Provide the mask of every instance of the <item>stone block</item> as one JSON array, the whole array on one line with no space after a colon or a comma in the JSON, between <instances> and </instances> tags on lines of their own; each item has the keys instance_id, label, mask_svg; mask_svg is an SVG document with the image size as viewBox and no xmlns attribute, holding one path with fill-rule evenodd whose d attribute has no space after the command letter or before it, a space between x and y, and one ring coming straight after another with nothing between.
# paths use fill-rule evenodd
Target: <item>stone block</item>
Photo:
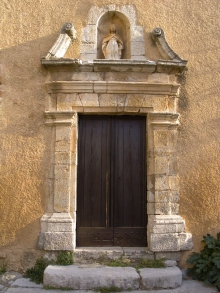
<instances>
[{"instance_id":1,"label":"stone block","mask_svg":"<svg viewBox=\"0 0 220 293\"><path fill-rule=\"evenodd\" d=\"M144 55L131 55L131 60L136 60L145 61L146 60L146 56Z\"/></svg>"},{"instance_id":2,"label":"stone block","mask_svg":"<svg viewBox=\"0 0 220 293\"><path fill-rule=\"evenodd\" d=\"M131 29L131 41L135 42L139 41L143 42L144 40L144 32L142 26L132 26Z\"/></svg>"},{"instance_id":3,"label":"stone block","mask_svg":"<svg viewBox=\"0 0 220 293\"><path fill-rule=\"evenodd\" d=\"M175 266L176 267L158 268L148 268L140 269L140 274L142 282L142 287L141 289L149 290L158 289L170 289L180 287L182 282L182 274L179 268Z\"/></svg>"},{"instance_id":4,"label":"stone block","mask_svg":"<svg viewBox=\"0 0 220 293\"><path fill-rule=\"evenodd\" d=\"M123 94L116 94L115 96L117 99L117 104L118 108L124 108L126 99L127 99L127 95Z\"/></svg>"},{"instance_id":5,"label":"stone block","mask_svg":"<svg viewBox=\"0 0 220 293\"><path fill-rule=\"evenodd\" d=\"M155 196L153 192L151 191L147 191L147 202L150 203L154 203L155 201Z\"/></svg>"},{"instance_id":6,"label":"stone block","mask_svg":"<svg viewBox=\"0 0 220 293\"><path fill-rule=\"evenodd\" d=\"M161 259L163 258L171 260L179 261L181 257L181 253L179 252L155 252L155 258L157 259Z\"/></svg>"},{"instance_id":7,"label":"stone block","mask_svg":"<svg viewBox=\"0 0 220 293\"><path fill-rule=\"evenodd\" d=\"M171 234L151 234L150 237L149 242L150 240L150 249L153 251L157 252L168 251L166 252L173 251L180 251L179 238L177 233L173 233Z\"/></svg>"},{"instance_id":8,"label":"stone block","mask_svg":"<svg viewBox=\"0 0 220 293\"><path fill-rule=\"evenodd\" d=\"M73 72L71 78L71 80L76 81L83 81L81 80L88 81L102 81L103 79L103 73L91 72L93 73L89 72Z\"/></svg>"},{"instance_id":9,"label":"stone block","mask_svg":"<svg viewBox=\"0 0 220 293\"><path fill-rule=\"evenodd\" d=\"M59 95L57 98L57 109L58 111L67 110L73 110L74 107L82 107L82 103L80 99L78 94L74 93L72 94L67 94Z\"/></svg>"},{"instance_id":10,"label":"stone block","mask_svg":"<svg viewBox=\"0 0 220 293\"><path fill-rule=\"evenodd\" d=\"M95 54L96 56L97 50L95 47L95 44L91 43L93 44L88 44L82 43L80 49L80 53L83 54Z\"/></svg>"},{"instance_id":11,"label":"stone block","mask_svg":"<svg viewBox=\"0 0 220 293\"><path fill-rule=\"evenodd\" d=\"M177 105L177 100L175 96L169 96L167 100L168 106L168 108L169 112L173 112L173 113L177 112L177 107L176 103Z\"/></svg>"},{"instance_id":12,"label":"stone block","mask_svg":"<svg viewBox=\"0 0 220 293\"><path fill-rule=\"evenodd\" d=\"M147 248L135 247L123 247L123 256L129 259L134 260L139 260L143 259L148 260L154 260L154 253L150 252Z\"/></svg>"},{"instance_id":13,"label":"stone block","mask_svg":"<svg viewBox=\"0 0 220 293\"><path fill-rule=\"evenodd\" d=\"M96 6L92 6L89 12L88 17L88 24L91 25L96 25L100 17L100 16L103 12L103 8L98 7Z\"/></svg>"},{"instance_id":14,"label":"stone block","mask_svg":"<svg viewBox=\"0 0 220 293\"><path fill-rule=\"evenodd\" d=\"M168 146L169 130L154 130L154 144L155 148L164 148Z\"/></svg>"},{"instance_id":15,"label":"stone block","mask_svg":"<svg viewBox=\"0 0 220 293\"><path fill-rule=\"evenodd\" d=\"M95 45L96 41L95 39L96 33L96 25L88 25L82 29L82 43L94 43Z\"/></svg>"},{"instance_id":16,"label":"stone block","mask_svg":"<svg viewBox=\"0 0 220 293\"><path fill-rule=\"evenodd\" d=\"M76 290L87 290L105 287L109 288L114 287L120 288L122 290L133 289L139 289L139 276L134 268L126 267L104 267L106 266L98 267L82 267L74 265L69 266L48 266L44 273L44 286L49 286L57 288L72 288Z\"/></svg>"},{"instance_id":17,"label":"stone block","mask_svg":"<svg viewBox=\"0 0 220 293\"><path fill-rule=\"evenodd\" d=\"M145 56L145 42L143 41L132 41L131 44L131 55L139 56L142 55L140 56Z\"/></svg>"},{"instance_id":18,"label":"stone block","mask_svg":"<svg viewBox=\"0 0 220 293\"><path fill-rule=\"evenodd\" d=\"M190 233L181 233L179 234L180 250L191 250L193 247L192 234Z\"/></svg>"},{"instance_id":19,"label":"stone block","mask_svg":"<svg viewBox=\"0 0 220 293\"><path fill-rule=\"evenodd\" d=\"M89 54L83 53L85 54L80 54L80 59L83 61L94 61L92 60L96 59L96 54Z\"/></svg>"},{"instance_id":20,"label":"stone block","mask_svg":"<svg viewBox=\"0 0 220 293\"><path fill-rule=\"evenodd\" d=\"M155 190L169 190L169 177L165 175L159 175L155 176Z\"/></svg>"},{"instance_id":21,"label":"stone block","mask_svg":"<svg viewBox=\"0 0 220 293\"><path fill-rule=\"evenodd\" d=\"M30 281L30 279L28 278L20 278L16 280L11 284L11 287L15 287L30 288L43 288L43 284L37 284L34 282Z\"/></svg>"},{"instance_id":22,"label":"stone block","mask_svg":"<svg viewBox=\"0 0 220 293\"><path fill-rule=\"evenodd\" d=\"M143 102L143 107L152 107L155 112L158 112L167 111L167 96L159 96L159 97L155 95L156 96L150 95L145 95Z\"/></svg>"},{"instance_id":23,"label":"stone block","mask_svg":"<svg viewBox=\"0 0 220 293\"><path fill-rule=\"evenodd\" d=\"M133 5L122 5L119 10L120 12L126 15L130 22L131 27L132 26L135 26L136 24L137 19L136 18L136 11Z\"/></svg>"},{"instance_id":24,"label":"stone block","mask_svg":"<svg viewBox=\"0 0 220 293\"><path fill-rule=\"evenodd\" d=\"M176 156L174 155L172 156L170 156L168 168L169 171L168 172L169 175L177 175L178 173L178 161Z\"/></svg>"},{"instance_id":25,"label":"stone block","mask_svg":"<svg viewBox=\"0 0 220 293\"><path fill-rule=\"evenodd\" d=\"M168 74L160 73L154 73L150 75L148 80L150 84L151 83L167 83L165 84L169 83L169 76Z\"/></svg>"},{"instance_id":26,"label":"stone block","mask_svg":"<svg viewBox=\"0 0 220 293\"><path fill-rule=\"evenodd\" d=\"M143 102L143 95L128 94L127 97L125 104L126 107L140 107L141 109Z\"/></svg>"},{"instance_id":27,"label":"stone block","mask_svg":"<svg viewBox=\"0 0 220 293\"><path fill-rule=\"evenodd\" d=\"M163 203L155 203L155 214L162 215L174 215L178 214L179 210L179 205L176 203L167 203L161 202Z\"/></svg>"},{"instance_id":28,"label":"stone block","mask_svg":"<svg viewBox=\"0 0 220 293\"><path fill-rule=\"evenodd\" d=\"M62 140L68 141L69 142L70 140L71 128L70 126L66 126L58 125L60 126L56 126L56 142Z\"/></svg>"},{"instance_id":29,"label":"stone block","mask_svg":"<svg viewBox=\"0 0 220 293\"><path fill-rule=\"evenodd\" d=\"M155 202L161 203L159 202L169 203L171 200L171 194L170 190L164 190L166 191L160 190L156 190L155 193Z\"/></svg>"},{"instance_id":30,"label":"stone block","mask_svg":"<svg viewBox=\"0 0 220 293\"><path fill-rule=\"evenodd\" d=\"M117 96L113 94L100 94L98 100L99 98L99 103L100 107L117 107Z\"/></svg>"},{"instance_id":31,"label":"stone block","mask_svg":"<svg viewBox=\"0 0 220 293\"><path fill-rule=\"evenodd\" d=\"M99 259L100 258L104 258L114 260L122 257L123 255L123 251L122 247L99 247L99 249L98 249L95 247L80 247L82 248L77 248L74 252L74 257L75 263L80 263L80 264L84 263L86 264L93 263Z\"/></svg>"},{"instance_id":32,"label":"stone block","mask_svg":"<svg viewBox=\"0 0 220 293\"><path fill-rule=\"evenodd\" d=\"M159 157L155 157L155 174L157 175L161 175L165 174L164 175L168 173L169 159L169 157L165 156L161 156Z\"/></svg>"},{"instance_id":33,"label":"stone block","mask_svg":"<svg viewBox=\"0 0 220 293\"><path fill-rule=\"evenodd\" d=\"M166 267L172 267L177 266L177 262L174 260L165 260L164 263Z\"/></svg>"},{"instance_id":34,"label":"stone block","mask_svg":"<svg viewBox=\"0 0 220 293\"><path fill-rule=\"evenodd\" d=\"M99 107L98 94L92 94L82 93L84 94L79 94L80 99L82 103L83 107Z\"/></svg>"},{"instance_id":35,"label":"stone block","mask_svg":"<svg viewBox=\"0 0 220 293\"><path fill-rule=\"evenodd\" d=\"M71 153L70 151L68 152L55 152L55 165L70 165L71 163Z\"/></svg>"},{"instance_id":36,"label":"stone block","mask_svg":"<svg viewBox=\"0 0 220 293\"><path fill-rule=\"evenodd\" d=\"M179 178L176 176L169 176L169 188L174 191L175 190L177 190L178 192L179 188Z\"/></svg>"},{"instance_id":37,"label":"stone block","mask_svg":"<svg viewBox=\"0 0 220 293\"><path fill-rule=\"evenodd\" d=\"M149 202L147 205L147 214L150 215L154 215L155 213L155 203L153 203Z\"/></svg>"},{"instance_id":38,"label":"stone block","mask_svg":"<svg viewBox=\"0 0 220 293\"><path fill-rule=\"evenodd\" d=\"M45 240L44 245L44 249L47 250L69 250L69 251L73 250L75 246L74 243L74 234L76 233L68 232L48 232L44 233Z\"/></svg>"}]
</instances>

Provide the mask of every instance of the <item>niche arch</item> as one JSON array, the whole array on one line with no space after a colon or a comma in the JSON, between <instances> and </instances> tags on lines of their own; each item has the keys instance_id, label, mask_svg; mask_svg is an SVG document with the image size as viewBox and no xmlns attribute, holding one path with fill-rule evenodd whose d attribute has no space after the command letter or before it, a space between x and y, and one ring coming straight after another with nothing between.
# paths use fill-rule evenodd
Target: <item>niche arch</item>
<instances>
[{"instance_id":1,"label":"niche arch","mask_svg":"<svg viewBox=\"0 0 220 293\"><path fill-rule=\"evenodd\" d=\"M146 61L144 32L143 27L137 25L136 11L134 5L124 5L120 6L112 5L108 5L104 7L100 7L92 6L89 12L87 25L82 29L81 40L80 59L83 61L92 61L96 59L104 59L104 56L102 52L102 41L105 36L109 33L109 27L111 23L115 23L117 27L117 31L124 43L124 49L122 52L122 60L139 60Z\"/></svg>"},{"instance_id":2,"label":"niche arch","mask_svg":"<svg viewBox=\"0 0 220 293\"><path fill-rule=\"evenodd\" d=\"M122 38L124 46L124 50L123 48L122 53L121 59L129 59L131 58L130 45L131 41L130 32L130 23L127 17L122 13L118 11L108 11L102 15L98 21L97 26L97 59L105 59L105 58L102 51L102 41L105 36L109 33L109 28L111 24L115 24L117 29L117 34Z\"/></svg>"}]
</instances>

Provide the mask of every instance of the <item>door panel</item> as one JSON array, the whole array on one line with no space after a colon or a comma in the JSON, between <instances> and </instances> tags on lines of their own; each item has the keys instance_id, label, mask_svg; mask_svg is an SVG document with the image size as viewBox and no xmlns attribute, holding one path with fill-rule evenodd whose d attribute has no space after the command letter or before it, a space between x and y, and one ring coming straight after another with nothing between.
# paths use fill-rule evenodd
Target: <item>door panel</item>
<instances>
[{"instance_id":1,"label":"door panel","mask_svg":"<svg viewBox=\"0 0 220 293\"><path fill-rule=\"evenodd\" d=\"M134 246L141 246L146 245L146 195L145 144L145 118L137 116L80 116L79 122L78 167L77 224L77 246L109 246L113 245Z\"/></svg>"}]
</instances>

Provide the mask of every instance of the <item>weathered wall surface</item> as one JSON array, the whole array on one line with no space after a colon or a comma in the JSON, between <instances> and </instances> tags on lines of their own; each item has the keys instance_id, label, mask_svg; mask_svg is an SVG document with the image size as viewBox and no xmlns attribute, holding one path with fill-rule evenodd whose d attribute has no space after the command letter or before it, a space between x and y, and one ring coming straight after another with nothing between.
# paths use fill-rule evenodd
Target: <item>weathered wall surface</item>
<instances>
[{"instance_id":1,"label":"weathered wall surface","mask_svg":"<svg viewBox=\"0 0 220 293\"><path fill-rule=\"evenodd\" d=\"M0 187L0 258L7 256L8 266L15 269L24 268L30 265L43 252L36 250L37 239L40 228L39 220L46 210L47 203L50 198L50 187L47 182L51 171L49 167L51 130L44 125L44 114L46 93L44 87L46 72L40 62L40 58L46 54L56 39L63 24L67 21L73 22L79 38L71 45L66 57L79 58L80 52L80 40L82 28L87 25L87 15L92 5L103 6L113 2L100 0L94 1L75 0L61 1L43 0L34 1L28 0L2 0L0 4L1 19L0 58L1 67L2 97L0 115L0 128L1 132L0 149L1 164ZM219 15L220 4L219 0L162 0L132 0L136 8L139 23L145 30L147 59L156 60L160 57L150 37L150 33L154 27L162 27L165 31L168 42L179 55L188 60L188 70L179 80L183 83L179 103L179 111L181 115L178 146L180 185L180 215L186 220L187 228L193 235L195 250L199 250L202 236L207 233L215 234L219 231L220 221L219 168L220 163L219 154L220 135L219 130L219 65L220 43L217 33L219 26ZM120 5L132 4L124 0L114 3ZM182 266L188 253L184 253L181 263Z\"/></svg>"}]
</instances>

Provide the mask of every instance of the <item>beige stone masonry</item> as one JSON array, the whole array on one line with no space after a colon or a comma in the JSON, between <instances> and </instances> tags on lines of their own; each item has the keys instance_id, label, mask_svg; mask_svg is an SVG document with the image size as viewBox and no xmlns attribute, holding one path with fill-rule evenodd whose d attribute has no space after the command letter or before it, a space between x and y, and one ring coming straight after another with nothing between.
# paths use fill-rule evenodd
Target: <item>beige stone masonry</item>
<instances>
[{"instance_id":1,"label":"beige stone masonry","mask_svg":"<svg viewBox=\"0 0 220 293\"><path fill-rule=\"evenodd\" d=\"M185 221L179 215L179 190L177 142L177 128L179 124L179 115L176 111L180 85L177 81L177 75L181 74L187 63L172 52L170 60L148 61L139 59L145 56L144 29L136 24L136 12L134 6L130 5L119 6L115 5L108 5L102 8L93 6L89 12L88 25L82 30L81 49L81 55L85 60L58 58L42 59L42 63L48 71L48 76L46 82L47 99L45 115L45 124L52 128L51 175L51 188L52 198L49 203L48 210L41 220L41 230L39 240L39 247L48 250L74 250L76 245L77 177L78 149L78 116L82 114L99 115L146 115L146 127L147 203L146 212L148 216L147 236L148 240L148 249L157 256L171 254L176 260L179 256L178 251L192 249L192 237L190 233L185 233ZM127 31L126 43L130 40L130 59L112 60L96 59L97 28L101 19L104 26L104 20L108 19L107 12L111 16L114 11L117 17L124 21L125 27L129 23L130 27ZM169 48L162 31L156 31L154 38L160 47L169 53Z\"/></svg>"}]
</instances>

